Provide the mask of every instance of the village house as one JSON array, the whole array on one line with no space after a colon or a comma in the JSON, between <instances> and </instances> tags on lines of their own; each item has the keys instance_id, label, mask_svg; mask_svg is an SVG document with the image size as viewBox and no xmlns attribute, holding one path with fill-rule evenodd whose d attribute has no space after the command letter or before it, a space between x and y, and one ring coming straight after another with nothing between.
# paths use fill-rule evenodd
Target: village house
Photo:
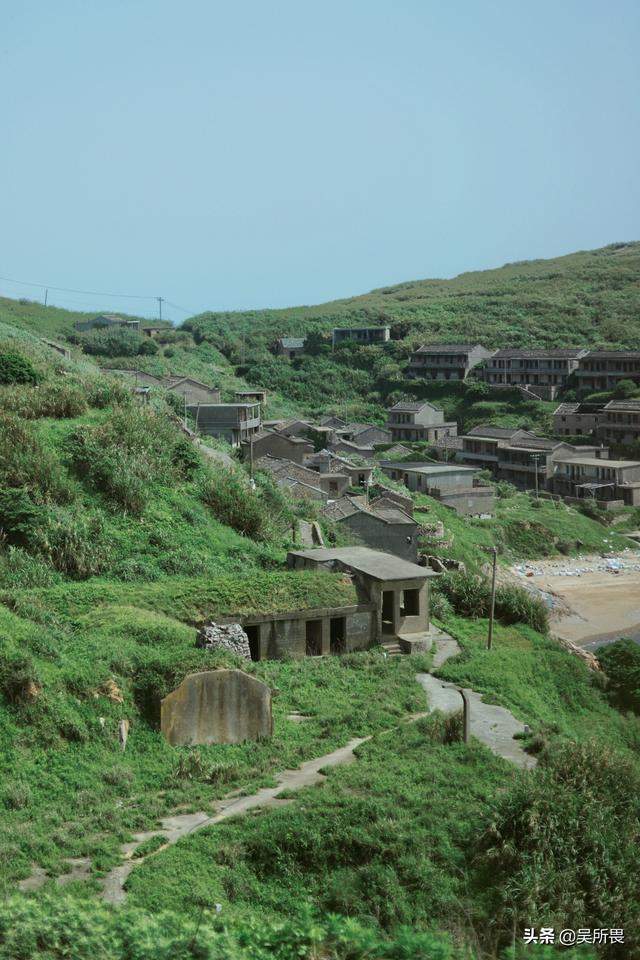
<instances>
[{"instance_id":1,"label":"village house","mask_svg":"<svg viewBox=\"0 0 640 960\"><path fill-rule=\"evenodd\" d=\"M374 453L374 449L373 445L363 445L337 437L327 444L327 448L332 452L339 454L343 453L348 455L352 455L367 460L371 459Z\"/></svg>"},{"instance_id":2,"label":"village house","mask_svg":"<svg viewBox=\"0 0 640 960\"><path fill-rule=\"evenodd\" d=\"M636 383L640 383L640 351L622 350L592 350L582 358L576 373L576 379L578 387L583 390L600 391L612 390L621 380L630 380Z\"/></svg>"},{"instance_id":3,"label":"village house","mask_svg":"<svg viewBox=\"0 0 640 960\"><path fill-rule=\"evenodd\" d=\"M347 421L337 416L333 415L329 415L321 418L319 422L321 426L325 427L334 428L343 428L347 426Z\"/></svg>"},{"instance_id":4,"label":"village house","mask_svg":"<svg viewBox=\"0 0 640 960\"><path fill-rule=\"evenodd\" d=\"M276 355L289 360L292 360L302 355L304 352L306 341L306 337L282 337L277 340L274 351Z\"/></svg>"},{"instance_id":5,"label":"village house","mask_svg":"<svg viewBox=\"0 0 640 960\"><path fill-rule=\"evenodd\" d=\"M461 381L466 380L471 370L490 357L494 351L488 350L479 344L434 344L422 346L412 353L407 371L409 377L430 380Z\"/></svg>"},{"instance_id":6,"label":"village house","mask_svg":"<svg viewBox=\"0 0 640 960\"><path fill-rule=\"evenodd\" d=\"M300 437L286 435L273 430L268 430L263 428L251 436L247 441L243 441L242 446L244 459L249 459L251 455L256 460L268 456L285 459L301 465L307 457L315 451L312 443Z\"/></svg>"},{"instance_id":7,"label":"village house","mask_svg":"<svg viewBox=\"0 0 640 960\"><path fill-rule=\"evenodd\" d=\"M390 431L392 442L398 441L403 442L432 442L446 436L457 436L457 424L453 422L445 422L443 411L428 401L417 401L413 402L401 401L387 410L387 426Z\"/></svg>"},{"instance_id":8,"label":"village house","mask_svg":"<svg viewBox=\"0 0 640 960\"><path fill-rule=\"evenodd\" d=\"M387 500L371 502L367 504L364 497L343 497L327 504L322 512L324 517L347 529L365 545L375 549L381 549L415 563L418 555L417 540L420 526L398 506Z\"/></svg>"},{"instance_id":9,"label":"village house","mask_svg":"<svg viewBox=\"0 0 640 960\"><path fill-rule=\"evenodd\" d=\"M136 332L140 332L141 320L124 318L113 314L102 314L85 321L78 321L74 323L74 328L79 332L87 332L95 329L110 328L117 328L128 329Z\"/></svg>"},{"instance_id":10,"label":"village house","mask_svg":"<svg viewBox=\"0 0 640 960\"><path fill-rule=\"evenodd\" d=\"M492 486L482 481L479 475L481 470L454 463L449 464L416 462L400 463L392 461L382 461L379 468L393 480L404 484L409 490L433 497L461 515L489 515L495 513L495 498Z\"/></svg>"},{"instance_id":11,"label":"village house","mask_svg":"<svg viewBox=\"0 0 640 960\"><path fill-rule=\"evenodd\" d=\"M556 436L589 436L595 433L603 410L603 404L597 404L569 402L559 404L553 414L553 431Z\"/></svg>"},{"instance_id":12,"label":"village house","mask_svg":"<svg viewBox=\"0 0 640 960\"><path fill-rule=\"evenodd\" d=\"M325 496L325 500L329 498L338 498L344 494L351 484L349 476L342 473L319 473L305 466L283 458L278 458L268 455L259 459L255 464L257 469L268 471L279 485L291 487L291 483L285 482L293 480L321 490Z\"/></svg>"},{"instance_id":13,"label":"village house","mask_svg":"<svg viewBox=\"0 0 640 960\"><path fill-rule=\"evenodd\" d=\"M344 458L329 450L324 450L317 453L312 453L306 457L304 462L306 466L323 474L340 473L349 476L351 487L364 487L370 483L373 470L372 466L358 464Z\"/></svg>"},{"instance_id":14,"label":"village house","mask_svg":"<svg viewBox=\"0 0 640 960\"><path fill-rule=\"evenodd\" d=\"M346 341L353 341L364 345L368 344L389 342L390 338L390 326L373 326L369 327L363 327L333 328L332 341L334 347Z\"/></svg>"},{"instance_id":15,"label":"village house","mask_svg":"<svg viewBox=\"0 0 640 960\"><path fill-rule=\"evenodd\" d=\"M535 489L536 483L539 490L546 489L549 480L554 474L555 462L560 459L569 459L577 457L590 457L605 459L608 455L608 449L595 446L585 446L577 447L565 442L536 437L514 438L510 443L499 447L496 474L498 479L505 480L522 489Z\"/></svg>"},{"instance_id":16,"label":"village house","mask_svg":"<svg viewBox=\"0 0 640 960\"><path fill-rule=\"evenodd\" d=\"M161 386L169 392L175 393L184 399L187 404L219 404L221 395L219 389L208 385L191 377L171 375L167 377L162 378Z\"/></svg>"},{"instance_id":17,"label":"village house","mask_svg":"<svg viewBox=\"0 0 640 960\"><path fill-rule=\"evenodd\" d=\"M568 499L590 499L605 507L616 505L636 506L640 505L640 461L602 459L586 455L566 457L560 455L555 460L549 483L549 490Z\"/></svg>"},{"instance_id":18,"label":"village house","mask_svg":"<svg viewBox=\"0 0 640 960\"><path fill-rule=\"evenodd\" d=\"M391 434L389 430L374 424L362 423L350 423L335 429L336 435L340 438L354 443L360 446L370 447L376 444L385 444L391 442Z\"/></svg>"},{"instance_id":19,"label":"village house","mask_svg":"<svg viewBox=\"0 0 640 960\"><path fill-rule=\"evenodd\" d=\"M429 627L429 580L436 575L433 571L398 557L365 547L325 548L289 552L287 559L288 567L295 569L324 569L351 574L361 600L374 603L375 620L371 642L378 642L387 638L397 638L403 650L426 649L430 646ZM323 635L322 646L329 648L328 637L323 636L324 625L306 630L308 634Z\"/></svg>"},{"instance_id":20,"label":"village house","mask_svg":"<svg viewBox=\"0 0 640 960\"><path fill-rule=\"evenodd\" d=\"M239 447L242 442L246 441L260 429L261 424L259 404L230 404L199 403L186 405L186 411L194 417L196 430L206 435L225 440L233 447Z\"/></svg>"},{"instance_id":21,"label":"village house","mask_svg":"<svg viewBox=\"0 0 640 960\"><path fill-rule=\"evenodd\" d=\"M582 359L587 353L587 349L577 348L561 349L511 349L499 349L488 358L480 376L488 383L497 386L517 386L530 389L543 399L553 400L560 389L566 385L570 376L577 371Z\"/></svg>"},{"instance_id":22,"label":"village house","mask_svg":"<svg viewBox=\"0 0 640 960\"><path fill-rule=\"evenodd\" d=\"M163 325L154 326L150 325L144 325L141 330L142 335L153 339L162 334L167 332L171 329L170 325Z\"/></svg>"},{"instance_id":23,"label":"village house","mask_svg":"<svg viewBox=\"0 0 640 960\"><path fill-rule=\"evenodd\" d=\"M259 402L263 411L266 405L267 399L267 393L266 389L257 389L253 389L241 390L235 391L234 397L237 402Z\"/></svg>"},{"instance_id":24,"label":"village house","mask_svg":"<svg viewBox=\"0 0 640 960\"><path fill-rule=\"evenodd\" d=\"M496 473L498 462L498 449L516 439L535 438L534 433L518 428L503 428L484 424L474 427L465 435L461 436L462 448L456 457L460 462Z\"/></svg>"},{"instance_id":25,"label":"village house","mask_svg":"<svg viewBox=\"0 0 640 960\"><path fill-rule=\"evenodd\" d=\"M598 417L596 436L601 442L613 445L623 445L638 444L640 440L640 400L613 400L604 405Z\"/></svg>"}]
</instances>

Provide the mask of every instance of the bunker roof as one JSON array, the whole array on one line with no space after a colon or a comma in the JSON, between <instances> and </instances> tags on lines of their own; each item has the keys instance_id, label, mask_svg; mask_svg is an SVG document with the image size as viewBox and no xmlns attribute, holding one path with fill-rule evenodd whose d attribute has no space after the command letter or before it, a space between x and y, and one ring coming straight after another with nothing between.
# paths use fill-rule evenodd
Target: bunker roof
<instances>
[{"instance_id":1,"label":"bunker roof","mask_svg":"<svg viewBox=\"0 0 640 960\"><path fill-rule=\"evenodd\" d=\"M322 548L299 551L290 551L289 556L300 557L322 564L336 561L375 580L383 581L426 579L437 575L434 571L402 559L387 553L364 547L347 547L343 548Z\"/></svg>"}]
</instances>

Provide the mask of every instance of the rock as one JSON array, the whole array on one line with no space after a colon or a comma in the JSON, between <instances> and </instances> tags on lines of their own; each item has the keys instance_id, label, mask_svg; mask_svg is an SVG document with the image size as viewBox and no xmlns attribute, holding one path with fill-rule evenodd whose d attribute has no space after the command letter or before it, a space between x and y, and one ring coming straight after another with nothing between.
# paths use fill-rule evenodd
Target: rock
<instances>
[{"instance_id":1,"label":"rock","mask_svg":"<svg viewBox=\"0 0 640 960\"><path fill-rule=\"evenodd\" d=\"M124 704L124 699L119 688L113 679L105 680L98 689L98 694L105 697L114 703L120 704Z\"/></svg>"},{"instance_id":2,"label":"rock","mask_svg":"<svg viewBox=\"0 0 640 960\"><path fill-rule=\"evenodd\" d=\"M124 719L119 722L118 731L119 740L123 753L126 748L128 738L129 726L129 721L126 719Z\"/></svg>"},{"instance_id":3,"label":"rock","mask_svg":"<svg viewBox=\"0 0 640 960\"><path fill-rule=\"evenodd\" d=\"M226 650L243 659L250 660L251 656L248 638L240 623L222 624L211 622L202 627L198 633L196 643L197 647L209 650Z\"/></svg>"}]
</instances>

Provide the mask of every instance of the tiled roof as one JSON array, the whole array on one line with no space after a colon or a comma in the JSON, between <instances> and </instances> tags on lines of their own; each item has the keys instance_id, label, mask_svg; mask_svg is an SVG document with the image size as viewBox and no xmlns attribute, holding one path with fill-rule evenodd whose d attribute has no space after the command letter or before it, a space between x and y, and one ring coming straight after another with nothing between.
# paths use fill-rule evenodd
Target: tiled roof
<instances>
[{"instance_id":1,"label":"tiled roof","mask_svg":"<svg viewBox=\"0 0 640 960\"><path fill-rule=\"evenodd\" d=\"M466 435L470 436L494 439L510 439L516 434L521 432L521 428L509 428L497 427L482 424L470 429Z\"/></svg>"},{"instance_id":2,"label":"tiled roof","mask_svg":"<svg viewBox=\"0 0 640 960\"><path fill-rule=\"evenodd\" d=\"M395 412L415 413L420 411L425 407L430 407L433 409L439 409L433 404L427 401L420 401L414 402L400 401L392 406L389 410Z\"/></svg>"},{"instance_id":3,"label":"tiled roof","mask_svg":"<svg viewBox=\"0 0 640 960\"><path fill-rule=\"evenodd\" d=\"M640 351L628 350L593 350L589 352L588 359L608 359L625 358L636 359L640 357Z\"/></svg>"},{"instance_id":4,"label":"tiled roof","mask_svg":"<svg viewBox=\"0 0 640 960\"><path fill-rule=\"evenodd\" d=\"M536 349L518 349L506 348L497 350L491 359L535 359L539 358L544 359L567 359L580 357L588 352L583 348L574 347L576 348L570 348L548 349L544 348Z\"/></svg>"},{"instance_id":5,"label":"tiled roof","mask_svg":"<svg viewBox=\"0 0 640 960\"><path fill-rule=\"evenodd\" d=\"M432 344L420 346L416 352L421 353L469 353L481 345L478 344Z\"/></svg>"},{"instance_id":6,"label":"tiled roof","mask_svg":"<svg viewBox=\"0 0 640 960\"><path fill-rule=\"evenodd\" d=\"M612 400L607 403L604 408L606 410L617 410L629 412L640 412L640 399L636 400Z\"/></svg>"}]
</instances>

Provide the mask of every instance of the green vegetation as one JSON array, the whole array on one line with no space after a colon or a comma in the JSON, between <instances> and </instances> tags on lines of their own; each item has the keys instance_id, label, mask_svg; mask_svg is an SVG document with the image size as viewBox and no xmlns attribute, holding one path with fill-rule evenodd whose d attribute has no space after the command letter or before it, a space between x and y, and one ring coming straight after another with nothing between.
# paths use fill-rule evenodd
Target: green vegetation
<instances>
[{"instance_id":1,"label":"green vegetation","mask_svg":"<svg viewBox=\"0 0 640 960\"><path fill-rule=\"evenodd\" d=\"M601 664L608 677L610 694L613 702L622 709L632 710L636 713L640 713L640 645L631 640L623 639L602 648L598 654Z\"/></svg>"}]
</instances>

